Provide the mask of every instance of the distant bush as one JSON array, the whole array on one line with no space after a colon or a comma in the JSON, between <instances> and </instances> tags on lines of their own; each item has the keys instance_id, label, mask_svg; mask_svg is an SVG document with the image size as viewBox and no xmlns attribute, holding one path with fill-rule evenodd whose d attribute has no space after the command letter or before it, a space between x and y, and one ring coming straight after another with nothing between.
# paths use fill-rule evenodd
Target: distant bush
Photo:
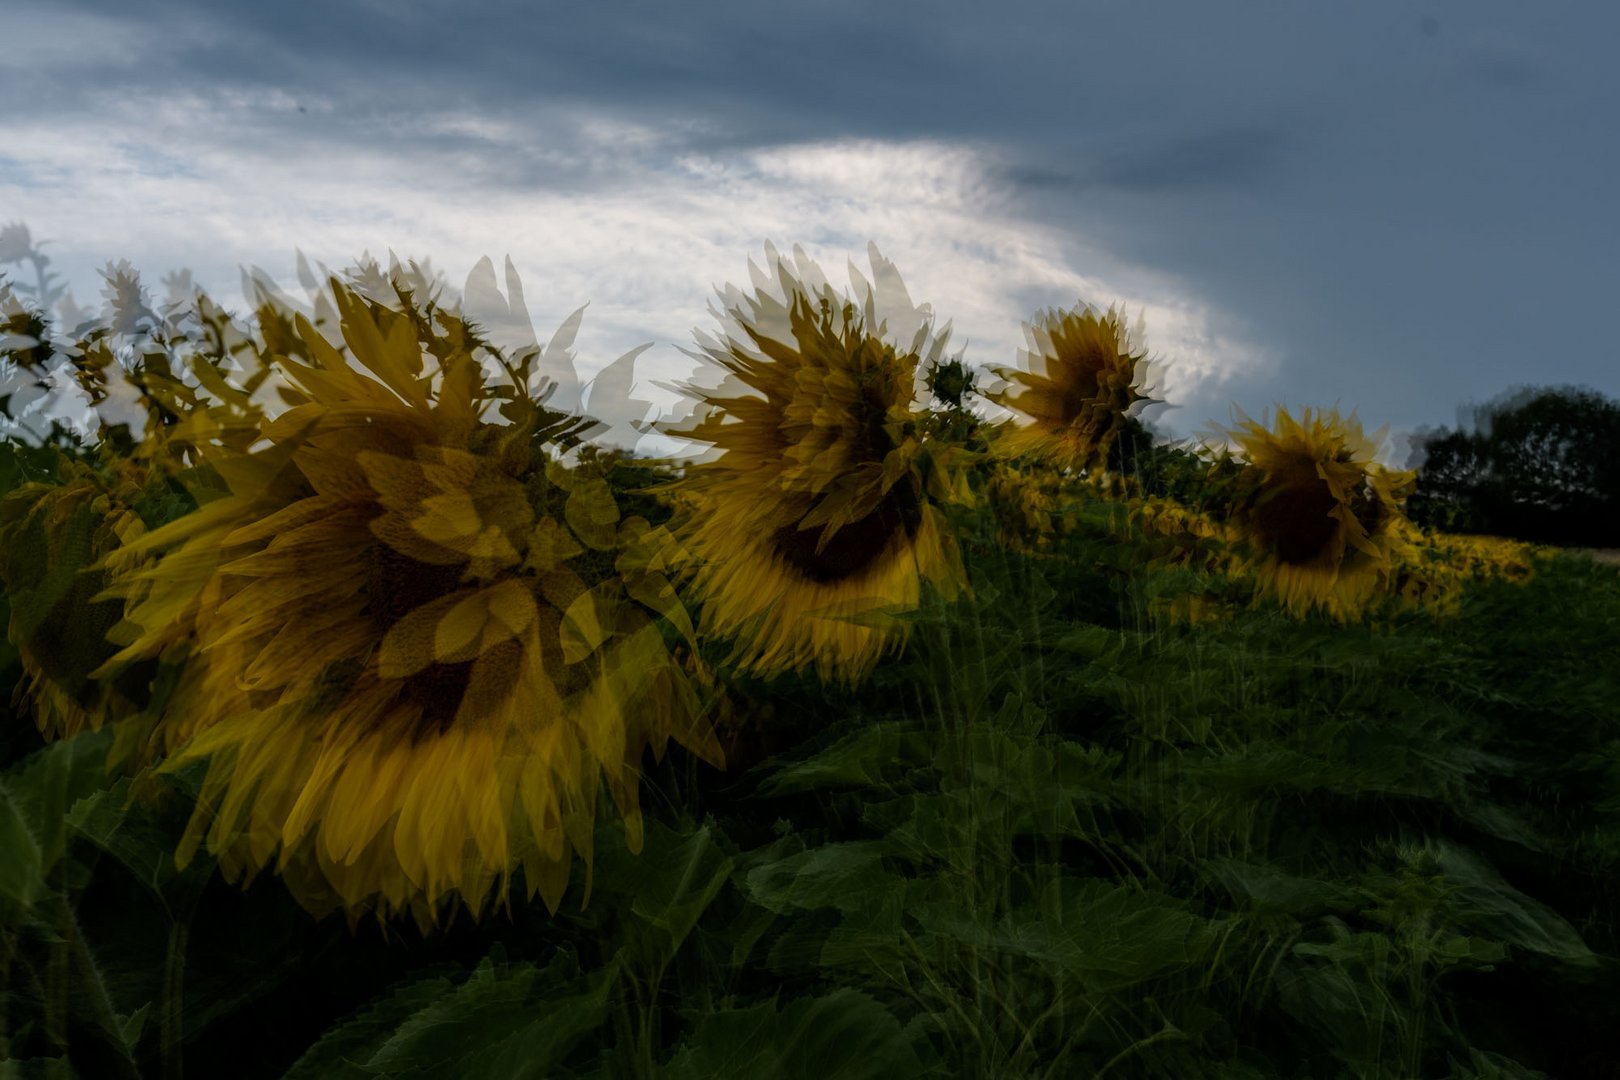
<instances>
[{"instance_id":1,"label":"distant bush","mask_svg":"<svg viewBox=\"0 0 1620 1080\"><path fill-rule=\"evenodd\" d=\"M1108 456L1107 468L1110 473L1132 480L1141 494L1167 499L1221 518L1226 516L1243 465L1237 458L1200 451L1192 441L1172 441L1155 431L1136 416L1127 416Z\"/></svg>"},{"instance_id":2,"label":"distant bush","mask_svg":"<svg viewBox=\"0 0 1620 1080\"><path fill-rule=\"evenodd\" d=\"M1544 543L1597 547L1620 547L1620 408L1620 404L1590 389L1578 387L1517 388L1472 411L1471 424L1420 432L1413 442L1411 466L1418 469L1417 489L1409 504L1410 514L1423 525L1458 532L1488 533Z\"/></svg>"}]
</instances>

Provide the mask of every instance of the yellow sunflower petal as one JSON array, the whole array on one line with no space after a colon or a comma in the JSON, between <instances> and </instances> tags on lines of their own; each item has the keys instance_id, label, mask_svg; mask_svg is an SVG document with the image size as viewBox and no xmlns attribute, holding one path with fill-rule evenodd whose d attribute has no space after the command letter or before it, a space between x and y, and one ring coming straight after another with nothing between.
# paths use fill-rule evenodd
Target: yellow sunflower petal
<instances>
[{"instance_id":1,"label":"yellow sunflower petal","mask_svg":"<svg viewBox=\"0 0 1620 1080\"><path fill-rule=\"evenodd\" d=\"M889 341L870 285L858 304L840 299L826 286L806 286L768 249L781 295L771 292L772 278L760 276L756 296L729 308L730 331L723 341L697 334L704 360L723 375L717 388L694 383L686 387L695 404L692 420L666 429L679 437L710 443L716 451L690 469L676 489L683 508L671 531L700 598L704 629L735 641L734 663L762 674L813 667L825 677L857 680L904 638L904 624L879 616L916 605L924 580L949 591L963 582L948 537L935 535L930 500L947 483L927 480L929 472L951 470L948 461L916 438L923 419L917 399L921 353L936 355L949 331L936 336L921 309L911 307L892 267L871 251L899 324L916 328L907 346ZM823 276L800 254L812 280Z\"/></svg>"},{"instance_id":2,"label":"yellow sunflower petal","mask_svg":"<svg viewBox=\"0 0 1620 1080\"><path fill-rule=\"evenodd\" d=\"M232 878L273 868L310 909L407 914L429 927L452 901L479 911L521 870L549 905L559 903L575 855L590 865L599 787L605 778L634 846L640 843L636 764L645 748L674 738L715 760L695 690L663 644L662 618L690 637L691 625L646 543L646 525L621 524L617 500L599 475L538 448L538 401L504 426L480 420L486 406L511 395L477 379L478 359L439 338L417 338L434 314L395 312L334 283L348 356L301 317L276 324L286 352L273 361L295 390L296 407L263 425L263 449L224 439L202 448L224 488L190 515L119 547L125 565L101 598L123 602L124 618L110 637L122 647L95 675L111 677L142 658L185 659L154 738L173 769L206 760L201 798L176 856L183 863L205 844Z\"/></svg>"}]
</instances>

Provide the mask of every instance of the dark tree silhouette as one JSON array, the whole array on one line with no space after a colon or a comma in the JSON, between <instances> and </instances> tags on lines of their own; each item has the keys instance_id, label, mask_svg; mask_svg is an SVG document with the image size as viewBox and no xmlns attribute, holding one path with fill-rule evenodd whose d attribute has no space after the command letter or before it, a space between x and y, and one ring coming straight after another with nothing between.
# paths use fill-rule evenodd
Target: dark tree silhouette
<instances>
[{"instance_id":1,"label":"dark tree silhouette","mask_svg":"<svg viewBox=\"0 0 1620 1080\"><path fill-rule=\"evenodd\" d=\"M1419 470L1417 489L1408 508L1422 524L1451 531L1489 533L1539 542L1598 547L1620 547L1620 404L1583 387L1517 388L1472 411L1472 423L1421 432L1414 438L1411 465Z\"/></svg>"}]
</instances>

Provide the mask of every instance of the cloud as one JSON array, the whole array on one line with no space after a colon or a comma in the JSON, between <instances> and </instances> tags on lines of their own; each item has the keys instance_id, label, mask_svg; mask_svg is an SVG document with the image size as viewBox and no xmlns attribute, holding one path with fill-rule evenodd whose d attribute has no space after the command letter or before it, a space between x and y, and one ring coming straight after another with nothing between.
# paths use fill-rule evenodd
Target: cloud
<instances>
[{"instance_id":1,"label":"cloud","mask_svg":"<svg viewBox=\"0 0 1620 1080\"><path fill-rule=\"evenodd\" d=\"M1092 172L1092 182L1142 193L1215 186L1241 186L1258 187L1273 183L1283 174L1290 160L1291 140L1287 130L1280 127L1236 127L1148 141L1104 155Z\"/></svg>"},{"instance_id":2,"label":"cloud","mask_svg":"<svg viewBox=\"0 0 1620 1080\"><path fill-rule=\"evenodd\" d=\"M543 339L573 309L589 301L579 339L579 367L586 378L627 350L652 340L636 369L641 382L685 377L692 365L676 348L712 322L706 313L714 285L746 281L746 261L767 241L803 245L839 285L847 257L863 264L868 240L897 264L914 298L929 301L971 364L1009 363L1023 343L1020 322L1042 306L1120 302L1146 317L1151 345L1170 360L1168 391L1186 394L1194 381L1222 379L1256 362L1256 350L1215 331L1215 312L1181 281L1092 253L1017 213L1011 191L993 168L994 148L973 141L845 139L728 150L692 150L682 134L583 106L555 111L520 125L464 106L374 118L370 138L341 146L331 132L292 137L293 117L342 113L319 96L242 90L222 95L175 94L156 100L104 97L82 115L12 123L12 145L28 147L27 157L0 181L0 200L19 209L38 235L53 236L56 264L82 292L108 257L130 257L150 277L182 265L219 301L237 307L239 267L254 263L287 284L295 247L336 270L362 254L432 260L458 288L479 258L511 256L523 280L534 324Z\"/></svg>"},{"instance_id":3,"label":"cloud","mask_svg":"<svg viewBox=\"0 0 1620 1080\"><path fill-rule=\"evenodd\" d=\"M203 20L144 20L123 14L110 14L68 5L32 6L24 2L8 9L6 19L6 44L0 47L0 69L16 78L58 86L71 84L74 80L62 76L75 73L84 81L94 81L109 75L122 76L148 68L152 57L167 49L171 52L215 48L226 38L224 30Z\"/></svg>"},{"instance_id":4,"label":"cloud","mask_svg":"<svg viewBox=\"0 0 1620 1080\"><path fill-rule=\"evenodd\" d=\"M834 270L874 238L982 363L1006 362L1022 342L1017 323L1041 305L1119 301L1146 311L1151 346L1171 360L1183 431L1227 411L1230 396L1253 412L1274 400L1360 404L1368 419L1412 426L1444 419L1456 399L1521 381L1543 311L1560 311L1562 346L1539 360L1546 378L1619 390L1605 312L1620 147L1606 103L1620 90L1607 43L1620 28L1620 9L1527 7L1514 0L1436 0L1423 12L1393 0L1351 5L1068 4L1058 0L774 6L743 0L538 6L514 0L297 0L260 6L157 0L136 10L109 0L13 0L6 26L24 25L29 44L0 46L0 219L27 218L78 281L114 255L153 269L190 264L208 286L233 288L237 262L289 265L295 243L337 267L364 251L427 254L457 275L483 255L513 254L530 288L540 329L590 299L579 343L587 364L652 339L646 363L668 365L704 315L710 284L737 279L764 239L803 243Z\"/></svg>"},{"instance_id":5,"label":"cloud","mask_svg":"<svg viewBox=\"0 0 1620 1080\"><path fill-rule=\"evenodd\" d=\"M1275 123L1171 134L1144 133L1095 141L1078 163L1066 167L1030 162L1004 163L999 172L1009 185L1026 192L1056 192L1070 198L1101 190L1146 197L1197 194L1213 190L1263 191L1285 178L1299 156L1299 140L1289 124Z\"/></svg>"}]
</instances>

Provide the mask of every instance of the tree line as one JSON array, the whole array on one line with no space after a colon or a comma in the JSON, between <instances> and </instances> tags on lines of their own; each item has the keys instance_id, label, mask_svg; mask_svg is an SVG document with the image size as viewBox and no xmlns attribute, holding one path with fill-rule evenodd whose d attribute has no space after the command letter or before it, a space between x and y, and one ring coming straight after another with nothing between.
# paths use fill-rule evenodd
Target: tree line
<instances>
[{"instance_id":1,"label":"tree line","mask_svg":"<svg viewBox=\"0 0 1620 1080\"><path fill-rule=\"evenodd\" d=\"M1418 470L1417 485L1407 510L1418 523L1452 532L1492 534L1548 544L1606 548L1620 547L1620 404L1587 387L1516 387L1486 404L1465 408L1457 428L1424 429L1413 436L1409 466Z\"/></svg>"}]
</instances>

